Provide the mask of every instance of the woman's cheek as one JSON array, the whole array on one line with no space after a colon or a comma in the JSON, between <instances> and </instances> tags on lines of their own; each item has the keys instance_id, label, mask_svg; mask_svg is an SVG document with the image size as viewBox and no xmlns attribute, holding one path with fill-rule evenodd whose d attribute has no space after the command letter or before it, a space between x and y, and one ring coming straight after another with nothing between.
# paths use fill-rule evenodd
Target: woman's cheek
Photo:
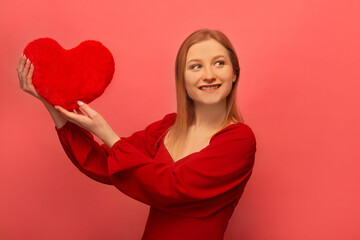
<instances>
[{"instance_id":1,"label":"woman's cheek","mask_svg":"<svg viewBox=\"0 0 360 240\"><path fill-rule=\"evenodd\" d=\"M195 79L199 74L195 72L190 72L190 71L185 74L185 79L189 80L190 82L194 80L192 79Z\"/></svg>"}]
</instances>

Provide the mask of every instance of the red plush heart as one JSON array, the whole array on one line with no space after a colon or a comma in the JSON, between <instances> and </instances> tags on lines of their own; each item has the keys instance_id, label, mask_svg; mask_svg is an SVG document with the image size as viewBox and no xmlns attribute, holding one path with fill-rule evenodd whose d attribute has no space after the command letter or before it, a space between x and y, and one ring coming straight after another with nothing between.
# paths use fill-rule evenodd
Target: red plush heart
<instances>
[{"instance_id":1,"label":"red plush heart","mask_svg":"<svg viewBox=\"0 0 360 240\"><path fill-rule=\"evenodd\" d=\"M81 43L76 47L72 49L66 50L60 46L61 45L51 38L40 38L28 43L23 52L34 66L34 70L32 82L39 95L52 105L59 105L70 111L79 107L77 103L78 100L89 103L98 97L102 95L104 91L111 81L114 73L114 60L110 51L98 41L88 40Z\"/></svg>"}]
</instances>

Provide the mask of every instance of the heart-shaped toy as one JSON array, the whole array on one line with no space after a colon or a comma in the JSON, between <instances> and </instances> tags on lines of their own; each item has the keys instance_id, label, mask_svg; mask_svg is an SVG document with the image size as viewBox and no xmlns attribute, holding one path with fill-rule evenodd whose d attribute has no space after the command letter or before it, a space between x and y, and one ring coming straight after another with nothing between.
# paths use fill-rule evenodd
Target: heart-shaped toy
<instances>
[{"instance_id":1,"label":"heart-shaped toy","mask_svg":"<svg viewBox=\"0 0 360 240\"><path fill-rule=\"evenodd\" d=\"M34 66L34 70L32 82L38 94L53 106L58 105L70 111L79 107L77 101L79 100L88 104L101 95L112 80L115 68L114 60L110 51L101 43L97 41L91 40L84 41L74 48L67 50L61 47L61 45L51 38L39 38L27 44L23 52Z\"/></svg>"}]
</instances>

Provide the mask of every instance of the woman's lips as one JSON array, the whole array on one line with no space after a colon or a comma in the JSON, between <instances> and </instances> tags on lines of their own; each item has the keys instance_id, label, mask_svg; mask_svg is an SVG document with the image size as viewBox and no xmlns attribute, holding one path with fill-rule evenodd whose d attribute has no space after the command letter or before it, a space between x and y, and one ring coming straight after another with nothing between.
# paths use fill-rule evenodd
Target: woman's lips
<instances>
[{"instance_id":1,"label":"woman's lips","mask_svg":"<svg viewBox=\"0 0 360 240\"><path fill-rule=\"evenodd\" d=\"M217 88L213 89L201 89L201 86L199 89L204 92L208 92L209 93L214 92L220 88L221 86L221 84L218 84L213 86L219 86Z\"/></svg>"}]
</instances>

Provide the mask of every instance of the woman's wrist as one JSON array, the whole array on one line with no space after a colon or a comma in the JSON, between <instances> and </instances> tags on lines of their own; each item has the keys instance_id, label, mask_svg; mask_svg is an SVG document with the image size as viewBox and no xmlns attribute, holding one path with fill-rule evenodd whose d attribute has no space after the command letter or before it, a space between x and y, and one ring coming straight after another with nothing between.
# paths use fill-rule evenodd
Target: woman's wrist
<instances>
[{"instance_id":1,"label":"woman's wrist","mask_svg":"<svg viewBox=\"0 0 360 240\"><path fill-rule=\"evenodd\" d=\"M104 143L106 145L110 148L119 140L120 140L120 137L108 126L106 130L99 136L98 136Z\"/></svg>"},{"instance_id":2,"label":"woman's wrist","mask_svg":"<svg viewBox=\"0 0 360 240\"><path fill-rule=\"evenodd\" d=\"M65 125L67 121L66 119L59 114L53 106L46 101L42 99L40 99L42 103L43 103L50 114L55 124L57 129L58 129Z\"/></svg>"}]
</instances>

